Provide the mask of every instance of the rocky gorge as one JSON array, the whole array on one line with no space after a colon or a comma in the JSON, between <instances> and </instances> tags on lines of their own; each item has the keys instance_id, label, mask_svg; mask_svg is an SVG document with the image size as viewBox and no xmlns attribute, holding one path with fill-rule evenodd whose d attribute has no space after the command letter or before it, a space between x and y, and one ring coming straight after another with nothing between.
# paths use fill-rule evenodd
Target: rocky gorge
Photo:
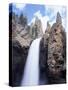
<instances>
[{"instance_id":1,"label":"rocky gorge","mask_svg":"<svg viewBox=\"0 0 68 90\"><path fill-rule=\"evenodd\" d=\"M29 26L28 26L26 18L23 16L22 15L23 21L22 19L23 23L21 25L20 21L18 16L17 18L17 16L13 14L11 15L12 14L8 15L11 17L12 15L12 20L10 20L10 21L12 25L12 30L9 30L10 36L9 34L10 38L9 39L12 43L12 70L13 86L20 86L22 76L24 71L24 67L26 62L27 57L29 48L33 40L35 40L37 38L42 37L41 41L40 42L40 48L39 61L40 75L40 79L42 79L43 78L45 82L45 75L46 75L48 80L48 84L53 84L66 83L66 33L64 28L62 24L62 19L59 13L59 11L57 14L56 21L51 27L48 21L47 23L47 27L45 31L45 33L43 33L42 29L42 25L41 21L37 18L36 19L34 23L33 23ZM9 24L10 26L8 27L11 27L11 25ZM12 36L11 34L12 31Z\"/></svg>"}]
</instances>

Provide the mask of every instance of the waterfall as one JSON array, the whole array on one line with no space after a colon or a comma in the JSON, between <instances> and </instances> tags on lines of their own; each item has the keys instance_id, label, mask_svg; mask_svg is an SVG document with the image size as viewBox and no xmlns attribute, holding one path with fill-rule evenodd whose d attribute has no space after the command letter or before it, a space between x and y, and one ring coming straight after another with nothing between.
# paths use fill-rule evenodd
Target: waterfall
<instances>
[{"instance_id":1,"label":"waterfall","mask_svg":"<svg viewBox=\"0 0 68 90\"><path fill-rule=\"evenodd\" d=\"M37 38L39 39L35 39L32 43L29 50L27 59L26 64L24 69L24 73L23 78L21 84L21 86L25 86L34 85L38 85L39 83L39 47L41 38Z\"/></svg>"}]
</instances>

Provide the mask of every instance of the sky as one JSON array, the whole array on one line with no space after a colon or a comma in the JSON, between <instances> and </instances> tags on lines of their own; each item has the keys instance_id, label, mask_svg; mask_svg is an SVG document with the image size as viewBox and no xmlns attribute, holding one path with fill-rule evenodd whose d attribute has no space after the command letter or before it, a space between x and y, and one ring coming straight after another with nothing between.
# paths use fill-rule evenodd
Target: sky
<instances>
[{"instance_id":1,"label":"sky","mask_svg":"<svg viewBox=\"0 0 68 90\"><path fill-rule=\"evenodd\" d=\"M29 25L33 22L34 22L36 17L37 17L41 20L42 24L42 28L44 33L47 25L47 22L48 20L52 27L53 23L55 23L56 19L57 12L59 12L62 18L62 23L65 29L66 25L66 7L64 6L59 6L47 5L33 4L27 4L17 3L13 3L12 6L12 11L16 13L18 15L22 14L21 13L25 14L23 15L26 16L28 21L28 25ZM9 7L9 10L11 10L11 7Z\"/></svg>"}]
</instances>

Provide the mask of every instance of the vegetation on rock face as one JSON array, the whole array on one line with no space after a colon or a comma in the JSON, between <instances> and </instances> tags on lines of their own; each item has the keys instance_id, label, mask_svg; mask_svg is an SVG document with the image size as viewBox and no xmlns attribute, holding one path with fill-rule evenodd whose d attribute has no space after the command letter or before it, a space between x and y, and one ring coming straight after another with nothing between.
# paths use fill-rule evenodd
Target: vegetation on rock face
<instances>
[{"instance_id":1,"label":"vegetation on rock face","mask_svg":"<svg viewBox=\"0 0 68 90\"><path fill-rule=\"evenodd\" d=\"M19 18L19 23L23 26L25 27L27 24L27 17L22 14L24 13L22 13Z\"/></svg>"},{"instance_id":2,"label":"vegetation on rock face","mask_svg":"<svg viewBox=\"0 0 68 90\"><path fill-rule=\"evenodd\" d=\"M32 41L35 39L42 36L43 35L43 31L42 31L42 24L41 24L41 21L37 18L34 23L32 24L30 26L27 24L27 17L23 15L23 13L19 16L12 12L11 14L8 15L12 17L11 24L12 24L12 30L10 29L12 31L12 40L16 40L19 41L19 43L21 43L23 47L25 45L25 46L29 46ZM22 42L20 42L21 40ZM24 42L23 44L22 42ZM11 25L10 26L11 26ZM25 43L25 44L24 44Z\"/></svg>"},{"instance_id":3,"label":"vegetation on rock face","mask_svg":"<svg viewBox=\"0 0 68 90\"><path fill-rule=\"evenodd\" d=\"M28 53L29 48L32 41L37 38L40 37L42 37L42 39L40 43L40 58L39 62L40 68L40 79L43 73L45 77L45 73L47 73L47 77L49 81L48 84L55 83L62 83L66 82L66 33L62 25L62 21L61 17L59 13L57 13L56 23L53 24L52 27L50 25L48 21L47 23L47 27L45 31L45 34L43 34L42 28L42 24L40 20L37 17L36 19L34 23L33 23L29 26L28 27L27 21L27 17L26 17L22 14L19 16L18 16L14 13L10 13L9 16L10 19L12 16L12 20L10 20L9 27L9 31L10 41L12 38L13 58L13 63L12 65L13 69L12 67L13 75L13 85L16 86L20 85L21 79L24 69L24 67ZM11 29L12 26L12 31Z\"/></svg>"},{"instance_id":4,"label":"vegetation on rock face","mask_svg":"<svg viewBox=\"0 0 68 90\"><path fill-rule=\"evenodd\" d=\"M13 84L12 82L13 85L11 86L19 86L21 82L21 79L23 74L25 63L27 59L28 52L31 42L35 39L43 35L40 33L42 33L41 22L37 17L37 19L33 24L33 26L30 25L29 27L27 24L27 17L24 16L23 13L19 16L12 12L13 13L9 13L9 20L10 18L9 27L9 33L10 39L9 37L10 43L12 40L12 50L13 48L12 53L12 63L13 61L12 66L12 74Z\"/></svg>"},{"instance_id":5,"label":"vegetation on rock face","mask_svg":"<svg viewBox=\"0 0 68 90\"><path fill-rule=\"evenodd\" d=\"M52 27L50 28L50 25L48 23L47 26L49 26L49 28L47 28L48 30L46 30L45 34L44 34L43 40L42 40L43 42L42 43L44 42L43 51L42 53L46 52L44 50L46 50L47 53L47 57L45 53L43 60L40 60L42 62L42 65L44 65L45 68L47 66L47 70L44 71L47 71L48 74L48 76L50 83L54 84L54 83L63 83L66 82L66 34L64 29L62 25L62 20L61 20L61 17L59 13L57 13L56 23L53 24ZM45 65L44 63L46 63L46 66ZM41 46L41 49L42 49L42 46ZM41 66L43 68L43 66ZM44 60L44 63L43 63ZM44 40L44 41L43 40ZM45 58L45 59L44 58Z\"/></svg>"},{"instance_id":6,"label":"vegetation on rock face","mask_svg":"<svg viewBox=\"0 0 68 90\"><path fill-rule=\"evenodd\" d=\"M35 23L32 23L31 25L30 32L31 38L35 39L39 37L42 37L43 36L42 25L41 20L40 20L36 17Z\"/></svg>"}]
</instances>

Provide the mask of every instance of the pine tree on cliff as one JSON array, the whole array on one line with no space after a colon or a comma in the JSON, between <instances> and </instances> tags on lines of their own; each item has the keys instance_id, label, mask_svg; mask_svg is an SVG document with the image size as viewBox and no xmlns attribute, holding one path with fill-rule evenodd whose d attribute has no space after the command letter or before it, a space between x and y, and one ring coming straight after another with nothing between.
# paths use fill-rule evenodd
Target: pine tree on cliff
<instances>
[{"instance_id":1,"label":"pine tree on cliff","mask_svg":"<svg viewBox=\"0 0 68 90\"><path fill-rule=\"evenodd\" d=\"M20 23L24 28L27 24L27 17L22 14L24 13L22 13L19 18Z\"/></svg>"}]
</instances>

